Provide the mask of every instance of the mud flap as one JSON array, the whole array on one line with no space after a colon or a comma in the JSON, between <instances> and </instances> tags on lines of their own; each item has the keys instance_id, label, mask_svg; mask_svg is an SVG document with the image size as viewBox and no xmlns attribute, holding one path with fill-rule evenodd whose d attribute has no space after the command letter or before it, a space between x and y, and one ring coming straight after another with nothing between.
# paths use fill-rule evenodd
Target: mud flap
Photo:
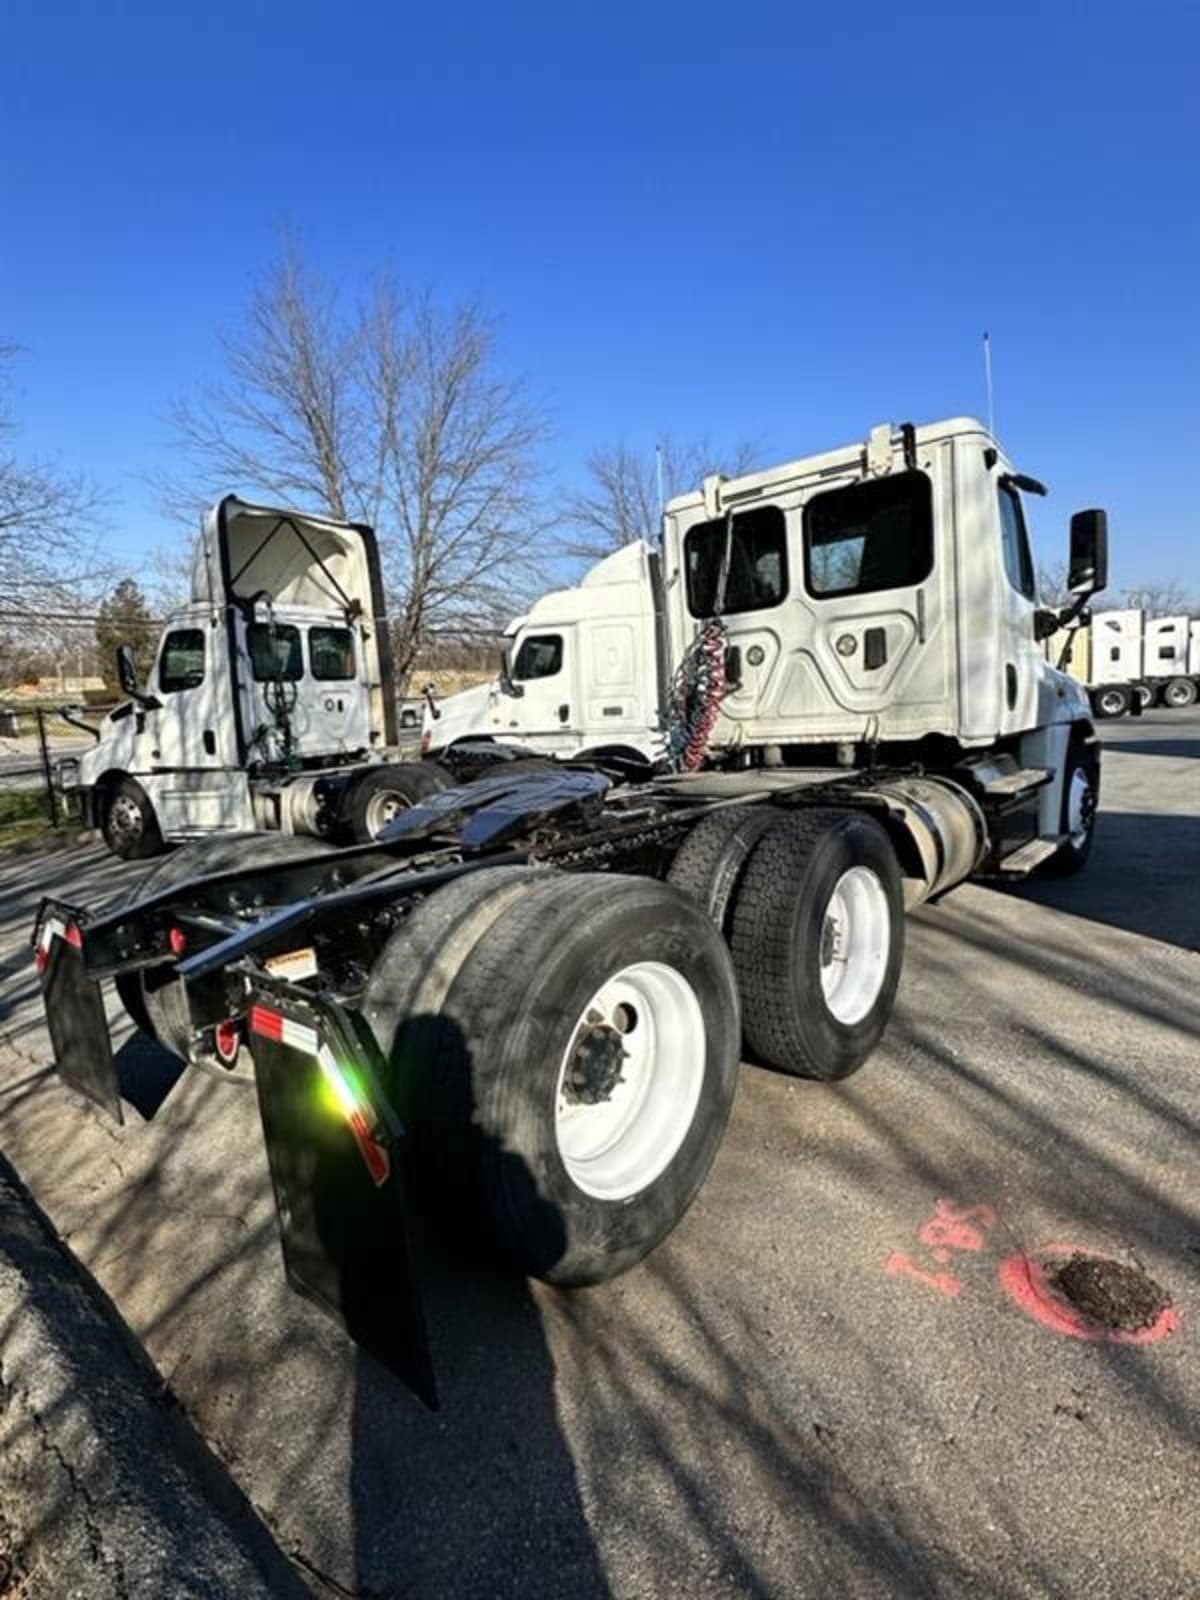
<instances>
[{"instance_id":1,"label":"mud flap","mask_svg":"<svg viewBox=\"0 0 1200 1600\"><path fill-rule=\"evenodd\" d=\"M310 997L289 984L256 987L251 997L249 1041L274 1192L286 1275L291 1286L330 1314L354 1340L400 1377L428 1406L437 1408L437 1392L408 1225L401 1159L403 1131L382 1090L377 1049L365 1027L331 999Z\"/></svg>"},{"instance_id":2,"label":"mud flap","mask_svg":"<svg viewBox=\"0 0 1200 1600\"><path fill-rule=\"evenodd\" d=\"M110 1036L99 982L88 976L84 968L82 931L73 908L47 900L42 906L34 936L36 963L40 974L46 1017L58 1071L62 1079L113 1116L119 1124L124 1121Z\"/></svg>"}]
</instances>

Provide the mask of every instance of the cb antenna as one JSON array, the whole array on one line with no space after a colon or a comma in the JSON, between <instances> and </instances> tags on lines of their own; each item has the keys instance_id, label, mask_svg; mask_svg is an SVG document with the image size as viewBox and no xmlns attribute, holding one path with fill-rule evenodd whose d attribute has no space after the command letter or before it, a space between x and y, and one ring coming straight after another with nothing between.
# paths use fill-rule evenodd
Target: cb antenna
<instances>
[{"instance_id":1,"label":"cb antenna","mask_svg":"<svg viewBox=\"0 0 1200 1600\"><path fill-rule=\"evenodd\" d=\"M995 438L991 349L989 333L986 329L983 333L983 350L988 417L988 429L991 437Z\"/></svg>"}]
</instances>

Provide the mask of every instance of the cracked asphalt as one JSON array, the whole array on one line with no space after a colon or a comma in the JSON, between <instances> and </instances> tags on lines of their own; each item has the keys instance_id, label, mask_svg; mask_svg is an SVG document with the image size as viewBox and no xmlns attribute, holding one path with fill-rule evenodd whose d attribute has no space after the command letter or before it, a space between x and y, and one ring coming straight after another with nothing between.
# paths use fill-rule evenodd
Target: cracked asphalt
<instances>
[{"instance_id":1,"label":"cracked asphalt","mask_svg":"<svg viewBox=\"0 0 1200 1600\"><path fill-rule=\"evenodd\" d=\"M128 1123L119 1130L54 1081L25 936L39 895L57 891L90 902L136 877L91 847L0 864L0 1142L63 1235L108 1291L195 1423L318 1593L366 1596L957 1596L1181 1599L1200 1593L1200 1518L1195 1514L1200 1375L1193 1351L1200 1296L1200 715L1160 713L1107 725L1101 831L1086 875L1007 891L971 884L913 917L897 1013L881 1050L852 1081L827 1087L744 1067L732 1123L712 1176L683 1225L650 1260L614 1284L568 1295L516 1280L492 1263L426 1252L429 1314L444 1408L432 1414L284 1283L255 1105L247 1092L186 1073L137 1040L120 1051ZM1004 1289L1003 1263L1052 1244L1090 1248L1142 1266L1170 1292L1180 1325L1158 1344L1088 1342L1045 1327Z\"/></svg>"}]
</instances>

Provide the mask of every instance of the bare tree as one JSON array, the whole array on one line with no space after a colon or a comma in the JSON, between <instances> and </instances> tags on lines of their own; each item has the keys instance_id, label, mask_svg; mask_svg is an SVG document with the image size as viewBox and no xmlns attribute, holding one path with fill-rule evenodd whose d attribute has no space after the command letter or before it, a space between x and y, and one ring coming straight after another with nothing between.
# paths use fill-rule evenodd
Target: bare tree
<instances>
[{"instance_id":1,"label":"bare tree","mask_svg":"<svg viewBox=\"0 0 1200 1600\"><path fill-rule=\"evenodd\" d=\"M178 484L167 485L169 501L192 520L204 502L233 487L376 527L384 555L397 680L403 686L422 643L435 631L467 631L519 606L538 576L544 523L539 513L536 457L547 427L520 384L498 372L495 325L474 305L443 312L429 296L404 296L388 278L376 283L352 312L343 311L337 292L314 276L289 244L276 267L255 291L244 328L224 342L225 381L196 399L178 402L171 414L192 473L181 496Z\"/></svg>"},{"instance_id":2,"label":"bare tree","mask_svg":"<svg viewBox=\"0 0 1200 1600\"><path fill-rule=\"evenodd\" d=\"M568 554L592 562L637 539L656 539L661 524L660 475L663 501L685 490L699 487L705 476L716 471L733 477L750 469L757 447L746 441L725 452L716 451L707 440L682 445L666 433L655 450L642 451L622 442L593 451L587 459L588 485L567 500L563 520L570 532L565 547Z\"/></svg>"},{"instance_id":3,"label":"bare tree","mask_svg":"<svg viewBox=\"0 0 1200 1600\"><path fill-rule=\"evenodd\" d=\"M86 476L65 472L52 462L20 456L12 441L17 430L9 398L12 364L19 352L16 345L0 341L0 681L33 664L50 665L79 652L78 627L69 619L92 609L109 575L95 553L98 518L107 497Z\"/></svg>"},{"instance_id":4,"label":"bare tree","mask_svg":"<svg viewBox=\"0 0 1200 1600\"><path fill-rule=\"evenodd\" d=\"M1128 587L1123 591L1122 604L1128 609L1141 609L1150 617L1190 614L1197 609L1196 600L1178 579L1163 583L1153 583L1141 586Z\"/></svg>"}]
</instances>

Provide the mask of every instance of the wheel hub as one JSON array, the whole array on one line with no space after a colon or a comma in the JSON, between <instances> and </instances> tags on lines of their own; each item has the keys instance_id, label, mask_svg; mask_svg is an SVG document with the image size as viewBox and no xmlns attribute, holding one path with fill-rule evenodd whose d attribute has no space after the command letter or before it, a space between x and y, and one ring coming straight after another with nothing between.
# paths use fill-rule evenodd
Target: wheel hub
<instances>
[{"instance_id":1,"label":"wheel hub","mask_svg":"<svg viewBox=\"0 0 1200 1600\"><path fill-rule=\"evenodd\" d=\"M623 1082L622 1069L627 1057L618 1029L602 1022L589 1021L578 1037L563 1080L563 1095L569 1104L595 1105L609 1100L618 1084Z\"/></svg>"}]
</instances>

